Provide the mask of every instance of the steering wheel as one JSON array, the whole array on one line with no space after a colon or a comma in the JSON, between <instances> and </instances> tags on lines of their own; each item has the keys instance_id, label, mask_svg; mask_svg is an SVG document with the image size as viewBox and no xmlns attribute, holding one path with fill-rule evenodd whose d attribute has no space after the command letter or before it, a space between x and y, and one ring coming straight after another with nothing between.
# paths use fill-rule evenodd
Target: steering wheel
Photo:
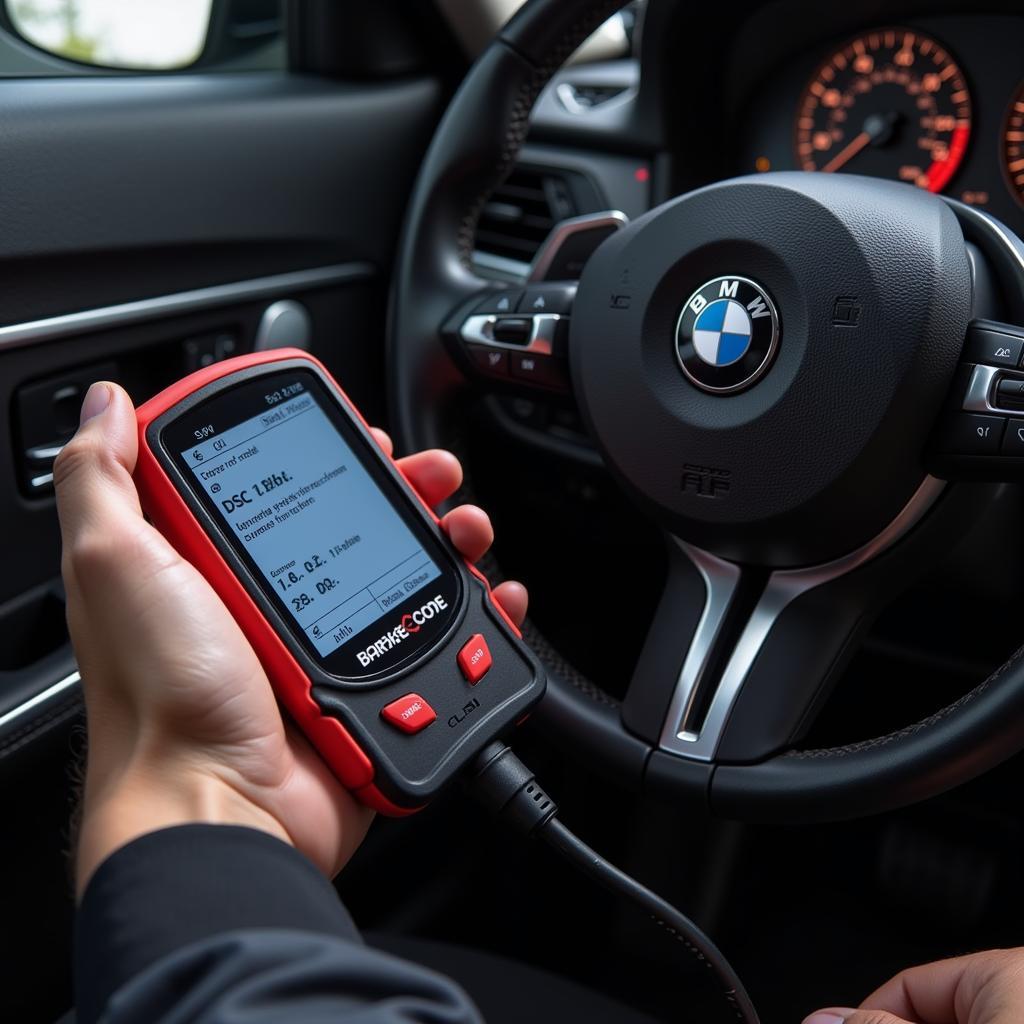
<instances>
[{"instance_id":1,"label":"steering wheel","mask_svg":"<svg viewBox=\"0 0 1024 1024\"><path fill-rule=\"evenodd\" d=\"M623 3L618 0L529 0L473 66L439 125L414 188L396 267L388 351L393 422L405 449L445 444L445 421L466 391L487 386L478 360L517 360L550 384L562 371L558 350L567 346L570 386L604 462L620 485L665 531L670 552L667 581L626 697L619 703L578 672L529 624L525 634L548 666L550 685L537 714L568 746L619 777L702 800L717 815L763 821L813 821L865 815L922 800L978 776L1024 747L1024 649L958 701L910 727L848 746L807 751L799 745L866 625L882 606L939 556L1024 468L1024 418L1013 424L1013 389L1023 392L1024 306L1024 247L1010 230L984 213L907 185L849 175L771 173L725 181L670 200L604 238L575 281L551 287L560 315L502 317L501 291L472 272L470 258L476 220L492 189L511 168L540 90L576 47Z\"/></svg>"}]
</instances>

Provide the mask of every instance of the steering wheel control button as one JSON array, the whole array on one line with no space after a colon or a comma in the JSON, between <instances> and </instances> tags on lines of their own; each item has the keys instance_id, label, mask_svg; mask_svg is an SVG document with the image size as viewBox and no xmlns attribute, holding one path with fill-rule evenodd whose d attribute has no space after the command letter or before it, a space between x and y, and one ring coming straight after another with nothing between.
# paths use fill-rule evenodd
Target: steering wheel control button
<instances>
[{"instance_id":1,"label":"steering wheel control button","mask_svg":"<svg viewBox=\"0 0 1024 1024\"><path fill-rule=\"evenodd\" d=\"M506 350L482 345L468 345L467 349L475 365L483 372L489 375L503 377L508 376L508 354Z\"/></svg>"},{"instance_id":2,"label":"steering wheel control button","mask_svg":"<svg viewBox=\"0 0 1024 1024\"><path fill-rule=\"evenodd\" d=\"M1018 378L1000 380L997 385L994 404L1001 409L1024 410L1024 379Z\"/></svg>"},{"instance_id":3,"label":"steering wheel control button","mask_svg":"<svg viewBox=\"0 0 1024 1024\"><path fill-rule=\"evenodd\" d=\"M504 344L525 346L529 344L533 331L533 320L529 317L500 317L495 320L492 330L492 334L495 341Z\"/></svg>"},{"instance_id":4,"label":"steering wheel control button","mask_svg":"<svg viewBox=\"0 0 1024 1024\"><path fill-rule=\"evenodd\" d=\"M418 733L436 720L436 714L430 704L418 694L410 693L382 707L381 715L387 722L401 731L410 734Z\"/></svg>"},{"instance_id":5,"label":"steering wheel control button","mask_svg":"<svg viewBox=\"0 0 1024 1024\"><path fill-rule=\"evenodd\" d=\"M764 288L747 278L726 275L706 282L686 300L678 319L675 340L677 358L684 373L697 387L708 392L726 394L742 391L757 382L768 369L777 351L780 334L779 318L773 301Z\"/></svg>"},{"instance_id":6,"label":"steering wheel control button","mask_svg":"<svg viewBox=\"0 0 1024 1024\"><path fill-rule=\"evenodd\" d=\"M470 639L461 649L457 656L457 663L465 679L472 685L477 684L490 669L493 663L492 656L486 640L482 634L475 634Z\"/></svg>"},{"instance_id":7,"label":"steering wheel control button","mask_svg":"<svg viewBox=\"0 0 1024 1024\"><path fill-rule=\"evenodd\" d=\"M503 291L493 293L484 298L474 309L473 313L484 314L508 314L515 311L522 297L522 291L518 289L508 289Z\"/></svg>"},{"instance_id":8,"label":"steering wheel control button","mask_svg":"<svg viewBox=\"0 0 1024 1024\"><path fill-rule=\"evenodd\" d=\"M960 414L950 421L946 441L947 450L957 454L974 455L985 455L999 453L1006 421L1000 417L974 414Z\"/></svg>"},{"instance_id":9,"label":"steering wheel control button","mask_svg":"<svg viewBox=\"0 0 1024 1024\"><path fill-rule=\"evenodd\" d=\"M514 378L532 384L550 388L561 389L566 387L568 383L567 373L563 361L541 354L510 352L510 375Z\"/></svg>"},{"instance_id":10,"label":"steering wheel control button","mask_svg":"<svg viewBox=\"0 0 1024 1024\"><path fill-rule=\"evenodd\" d=\"M553 285L530 286L525 289L516 310L521 313L536 314L553 314L566 315L570 314L576 290L575 285L567 285L551 284Z\"/></svg>"},{"instance_id":11,"label":"steering wheel control button","mask_svg":"<svg viewBox=\"0 0 1024 1024\"><path fill-rule=\"evenodd\" d=\"M533 317L533 334L530 346L531 350L540 353L549 354L563 358L567 355L567 343L569 323L569 319L557 314L538 314Z\"/></svg>"},{"instance_id":12,"label":"steering wheel control button","mask_svg":"<svg viewBox=\"0 0 1024 1024\"><path fill-rule=\"evenodd\" d=\"M1011 457L1024 458L1024 419L1011 419L1007 424L1001 450L1002 455Z\"/></svg>"},{"instance_id":13,"label":"steering wheel control button","mask_svg":"<svg viewBox=\"0 0 1024 1024\"><path fill-rule=\"evenodd\" d=\"M1018 367L1024 352L1024 335L1010 334L1004 325L980 321L976 321L970 325L963 358L969 362L1005 367Z\"/></svg>"}]
</instances>

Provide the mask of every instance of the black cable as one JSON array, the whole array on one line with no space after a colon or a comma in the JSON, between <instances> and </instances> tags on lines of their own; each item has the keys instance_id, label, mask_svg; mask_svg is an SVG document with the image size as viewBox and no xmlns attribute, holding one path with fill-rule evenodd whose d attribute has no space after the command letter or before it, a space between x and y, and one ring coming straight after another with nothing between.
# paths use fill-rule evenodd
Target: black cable
<instances>
[{"instance_id":1,"label":"black cable","mask_svg":"<svg viewBox=\"0 0 1024 1024\"><path fill-rule=\"evenodd\" d=\"M695 923L666 901L602 857L570 831L557 817L553 817L537 829L538 836L560 854L605 888L632 901L687 948L690 953L713 973L737 1020L749 1024L758 1024L758 1016L742 983L729 963L712 941Z\"/></svg>"},{"instance_id":2,"label":"black cable","mask_svg":"<svg viewBox=\"0 0 1024 1024\"><path fill-rule=\"evenodd\" d=\"M500 817L527 834L535 835L609 891L625 897L651 916L713 973L736 1019L744 1024L759 1024L759 1019L748 994L734 969L708 936L692 921L666 901L606 860L571 832L557 817L557 805L536 781L532 773L504 743L496 742L485 748L476 761L469 785L475 796Z\"/></svg>"}]
</instances>

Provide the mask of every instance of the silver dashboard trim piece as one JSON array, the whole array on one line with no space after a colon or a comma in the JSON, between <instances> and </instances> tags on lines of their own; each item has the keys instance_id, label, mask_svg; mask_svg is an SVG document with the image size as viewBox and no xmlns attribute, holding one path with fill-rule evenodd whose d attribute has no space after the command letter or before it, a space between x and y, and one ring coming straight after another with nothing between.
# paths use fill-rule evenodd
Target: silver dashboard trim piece
<instances>
[{"instance_id":1,"label":"silver dashboard trim piece","mask_svg":"<svg viewBox=\"0 0 1024 1024\"><path fill-rule=\"evenodd\" d=\"M193 312L237 302L248 301L295 291L318 288L368 279L375 275L375 268L365 261L329 265L233 282L103 307L17 324L0 327L0 349L15 348L54 340L86 332L167 316Z\"/></svg>"},{"instance_id":2,"label":"silver dashboard trim piece","mask_svg":"<svg viewBox=\"0 0 1024 1024\"><path fill-rule=\"evenodd\" d=\"M56 443L49 445L44 445L31 448L26 451L25 455L28 460L39 463L52 463L64 448L64 443Z\"/></svg>"},{"instance_id":3,"label":"silver dashboard trim piece","mask_svg":"<svg viewBox=\"0 0 1024 1024\"><path fill-rule=\"evenodd\" d=\"M634 100L638 94L637 88L627 85L613 85L620 90L604 99L591 104L584 104L579 102L577 85L587 86L595 83L576 83L566 80L556 83L554 93L566 112L575 116L585 116L593 113L607 110Z\"/></svg>"},{"instance_id":4,"label":"silver dashboard trim piece","mask_svg":"<svg viewBox=\"0 0 1024 1024\"><path fill-rule=\"evenodd\" d=\"M684 662L663 727L658 747L662 750L697 761L710 761L714 758L729 717L750 670L781 613L796 598L814 588L859 568L898 542L925 516L946 487L946 481L927 476L901 511L884 530L860 548L828 563L810 567L775 571L771 575L730 656L698 733L687 727L686 712L691 708L712 648L736 590L741 570L734 565L677 540L704 577L707 588L705 608Z\"/></svg>"},{"instance_id":5,"label":"silver dashboard trim piece","mask_svg":"<svg viewBox=\"0 0 1024 1024\"><path fill-rule=\"evenodd\" d=\"M0 716L0 729L46 703L80 682L80 673L76 670L57 682L33 696L33 697Z\"/></svg>"},{"instance_id":6,"label":"silver dashboard trim piece","mask_svg":"<svg viewBox=\"0 0 1024 1024\"><path fill-rule=\"evenodd\" d=\"M629 220L623 212L615 210L587 214L563 220L556 224L541 244L536 253L529 272L528 281L532 283L542 283L557 254L567 240L575 234L597 228L608 227L618 230L627 225Z\"/></svg>"}]
</instances>

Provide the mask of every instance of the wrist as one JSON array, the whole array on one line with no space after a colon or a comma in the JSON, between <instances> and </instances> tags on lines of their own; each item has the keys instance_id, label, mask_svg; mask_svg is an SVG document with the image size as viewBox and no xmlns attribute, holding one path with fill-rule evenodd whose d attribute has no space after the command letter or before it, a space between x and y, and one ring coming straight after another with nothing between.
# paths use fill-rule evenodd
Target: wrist
<instances>
[{"instance_id":1,"label":"wrist","mask_svg":"<svg viewBox=\"0 0 1024 1024\"><path fill-rule=\"evenodd\" d=\"M242 826L263 831L293 846L291 837L276 818L212 771L199 770L193 767L174 770L163 764L157 769L140 766L129 768L110 786L90 786L91 779L87 779L83 810L76 854L76 891L80 897L92 875L102 862L119 848L148 833L184 824L212 824Z\"/></svg>"}]
</instances>

